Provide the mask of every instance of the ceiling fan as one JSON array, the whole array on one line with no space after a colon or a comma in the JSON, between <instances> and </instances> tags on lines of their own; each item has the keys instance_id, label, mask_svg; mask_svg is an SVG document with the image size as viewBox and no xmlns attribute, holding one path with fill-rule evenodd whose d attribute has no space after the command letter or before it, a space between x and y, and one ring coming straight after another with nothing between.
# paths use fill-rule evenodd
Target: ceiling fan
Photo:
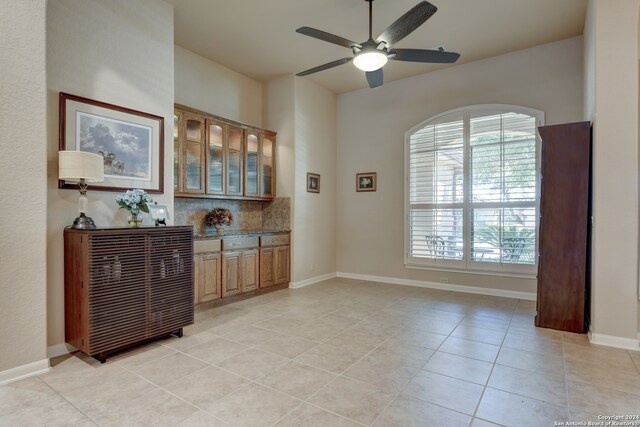
<instances>
[{"instance_id":1,"label":"ceiling fan","mask_svg":"<svg viewBox=\"0 0 640 427\"><path fill-rule=\"evenodd\" d=\"M370 87L374 88L382 85L384 80L382 68L389 59L400 61L427 63L454 63L461 55L457 53L444 51L444 47L438 50L416 49L392 49L391 47L415 30L433 15L438 9L427 1L422 1L415 6L398 19L386 29L374 40L372 36L372 4L374 0L366 0L369 4L369 40L359 44L339 36L309 27L298 28L295 32L351 49L353 53L353 57L347 57L318 66L296 74L298 76L304 76L335 67L352 61L356 67L366 72L366 77Z\"/></svg>"}]
</instances>

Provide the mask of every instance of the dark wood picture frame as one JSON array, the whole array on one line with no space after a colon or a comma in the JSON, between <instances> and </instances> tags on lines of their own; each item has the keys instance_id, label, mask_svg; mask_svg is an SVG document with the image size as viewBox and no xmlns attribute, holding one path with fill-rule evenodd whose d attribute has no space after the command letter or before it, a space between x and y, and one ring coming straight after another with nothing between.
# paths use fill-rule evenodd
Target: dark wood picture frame
<instances>
[{"instance_id":1,"label":"dark wood picture frame","mask_svg":"<svg viewBox=\"0 0 640 427\"><path fill-rule=\"evenodd\" d=\"M320 174L311 173L307 173L307 192L314 193L320 193L320 178L321 180Z\"/></svg>"},{"instance_id":2,"label":"dark wood picture frame","mask_svg":"<svg viewBox=\"0 0 640 427\"><path fill-rule=\"evenodd\" d=\"M377 172L367 172L365 173L356 173L356 192L373 192L377 191Z\"/></svg>"},{"instance_id":3,"label":"dark wood picture frame","mask_svg":"<svg viewBox=\"0 0 640 427\"><path fill-rule=\"evenodd\" d=\"M114 171L123 171L125 167L125 162L120 161L117 169L105 170L105 181L101 183L93 183L89 186L89 190L110 191L122 191L133 188L140 188L149 193L157 193L162 194L164 190L164 118L162 117L116 105L61 92L59 98L59 150L80 150L78 117L85 116L103 126L107 123L112 123L119 127L134 129L148 129L147 176L143 179L133 175L120 175L108 173ZM58 188L72 189L77 190L77 183L67 183L63 180L58 180ZM95 151L83 150L98 153L103 150L96 149ZM112 151L107 154L117 157ZM107 125L109 136L113 136Z\"/></svg>"}]
</instances>

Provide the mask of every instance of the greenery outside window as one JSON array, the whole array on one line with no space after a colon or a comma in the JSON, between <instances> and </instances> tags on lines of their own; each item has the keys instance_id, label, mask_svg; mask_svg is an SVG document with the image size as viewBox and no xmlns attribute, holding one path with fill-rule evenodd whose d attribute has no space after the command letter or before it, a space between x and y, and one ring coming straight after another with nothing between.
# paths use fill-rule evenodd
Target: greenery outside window
<instances>
[{"instance_id":1,"label":"greenery outside window","mask_svg":"<svg viewBox=\"0 0 640 427\"><path fill-rule=\"evenodd\" d=\"M409 266L442 269L465 270L490 274L503 273L513 275L534 276L537 270L537 239L539 203L539 160L540 144L536 127L543 125L544 114L538 110L506 105L482 105L453 110L429 119L408 131L405 136L406 207L405 226L405 264Z\"/></svg>"}]
</instances>

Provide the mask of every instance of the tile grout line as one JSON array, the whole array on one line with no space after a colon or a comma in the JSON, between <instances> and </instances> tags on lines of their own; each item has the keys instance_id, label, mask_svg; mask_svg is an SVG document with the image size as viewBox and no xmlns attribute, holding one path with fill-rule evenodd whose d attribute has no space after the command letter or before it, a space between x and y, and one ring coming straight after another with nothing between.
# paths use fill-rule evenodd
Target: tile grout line
<instances>
[{"instance_id":1,"label":"tile grout line","mask_svg":"<svg viewBox=\"0 0 640 427\"><path fill-rule=\"evenodd\" d=\"M511 325L513 318L514 314L520 301L519 299L516 305L509 320L508 326L499 348L498 352L496 355L490 371L477 403L472 417L471 424L475 420L478 410L482 402L483 398L496 365L499 356L505 341L508 334L508 331Z\"/></svg>"},{"instance_id":2,"label":"tile grout line","mask_svg":"<svg viewBox=\"0 0 640 427\"><path fill-rule=\"evenodd\" d=\"M370 425L371 427L380 417L396 400L404 391L417 375L421 372L424 367L439 350L439 349L446 341L461 323L464 318L463 317L456 325L443 341L438 346L431 355L416 371L416 372L407 382L394 396L388 403L378 414L375 418ZM449 407L445 409L450 409Z\"/></svg>"},{"instance_id":3,"label":"tile grout line","mask_svg":"<svg viewBox=\"0 0 640 427\"><path fill-rule=\"evenodd\" d=\"M100 426L100 424L90 416L78 407L65 396L61 393L59 392L39 376L37 376L38 379L56 394L60 396L63 400L67 402L75 409L80 413L85 416L88 420L97 426Z\"/></svg>"},{"instance_id":4,"label":"tile grout line","mask_svg":"<svg viewBox=\"0 0 640 427\"><path fill-rule=\"evenodd\" d=\"M164 346L170 349L176 353L181 353L196 360L200 360L208 365L187 375L190 375L201 370L211 366L218 368L240 377L249 381L249 384L223 397L222 399L239 391L247 387L252 383L258 384L266 387L281 393L283 393L259 382L261 378L266 376L267 374L261 376L255 380L248 378L226 369L209 362L203 360L196 357L192 356L184 351L176 349L165 344L158 344ZM354 379L345 375L346 371L361 361L370 354L382 345L386 343L395 336L391 335L385 338L377 345L366 353L359 359L348 367L344 369L341 373L337 374L336 373L312 366L312 368L320 370L327 372L330 372L334 375L337 375L331 381L311 395L311 396L306 399L310 399L327 386L333 382L339 377L347 378L351 379L368 384L370 384L366 382L358 379ZM374 315L370 315L362 319L353 319L358 320L356 323L338 332L334 335L324 340L319 342L315 346L296 356L297 357L311 350L321 344L328 344L328 341L356 327L357 325L365 323L366 320ZM271 354L275 354L288 360L281 366L287 365L285 364L290 363L298 363L307 366L311 366L304 363L294 360L296 358L291 358L275 353L270 352L267 350L263 350L257 346L262 344L250 345L239 343L247 347L246 351L249 349L255 349L260 351L264 351ZM422 363L421 367L417 369L416 373L412 378L414 377L421 371L431 358L438 350L446 340L446 339L450 337L455 329L460 326L464 320L468 315L466 315L459 321L454 328L446 337L440 345L435 350L432 354L426 361ZM296 338L307 339L309 338L300 337L279 331L261 327L256 325L252 323L247 323L242 325L255 327L259 329L267 330L284 335ZM172 395L176 396L167 390L162 386L160 386L145 378L140 376L129 368L124 367L117 362L113 362L118 364L119 367L133 373L137 376ZM301 402L301 403L289 412L285 417L303 404L307 403L313 406L334 414L343 418L350 419L340 415L327 410L311 403L305 400L301 400ZM333 313L344 308L341 307L322 315L318 316L318 318L328 317ZM384 307L389 307L396 303L401 301L407 298L407 296L403 297L399 297L391 303ZM394 397L391 401L383 410L374 421L378 418L381 413L385 410L406 387L406 386L398 393ZM217 333L209 332L215 337L219 337L225 339L229 339L234 342L239 342L216 334ZM186 402L191 406L208 413L207 411L180 398L182 400ZM397 329L401 329L407 327L408 323L404 323L402 326L398 326ZM271 317L269 319L273 318L280 316L284 316L287 312ZM306 322L302 322L301 326L302 325L310 323L314 321L312 320ZM152 362L153 360L139 365L142 366ZM162 357L154 360L160 360L168 356L169 355ZM181 379L180 378L175 380L167 384L170 384ZM293 396L292 397L297 400L300 400L300 399ZM468 325L473 327L477 327L479 326L473 325ZM264 319L261 321L266 321L268 319ZM423 331L429 333L434 333L427 331ZM442 334L438 334L438 335L446 336ZM280 365L277 369L281 369ZM214 418L219 419L215 415ZM199 331L202 332L207 332L205 331ZM408 384L411 380L406 383ZM363 332L363 334L367 334Z\"/></svg>"}]
</instances>

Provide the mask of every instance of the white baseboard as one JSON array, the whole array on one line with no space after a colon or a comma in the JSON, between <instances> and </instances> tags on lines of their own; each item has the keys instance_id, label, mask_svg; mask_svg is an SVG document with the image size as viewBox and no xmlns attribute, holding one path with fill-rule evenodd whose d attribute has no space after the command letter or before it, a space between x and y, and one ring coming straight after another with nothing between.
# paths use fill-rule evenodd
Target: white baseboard
<instances>
[{"instance_id":1,"label":"white baseboard","mask_svg":"<svg viewBox=\"0 0 640 427\"><path fill-rule=\"evenodd\" d=\"M47 358L42 360L0 372L0 386L6 384L23 379L49 372L50 368L49 361Z\"/></svg>"},{"instance_id":2,"label":"white baseboard","mask_svg":"<svg viewBox=\"0 0 640 427\"><path fill-rule=\"evenodd\" d=\"M640 351L640 336L635 339L622 337L603 334L595 333L590 330L588 334L589 341L593 344L630 350Z\"/></svg>"},{"instance_id":3,"label":"white baseboard","mask_svg":"<svg viewBox=\"0 0 640 427\"><path fill-rule=\"evenodd\" d=\"M47 352L47 358L51 358L64 355L72 352L76 350L75 347L64 343L53 345L48 347Z\"/></svg>"},{"instance_id":4,"label":"white baseboard","mask_svg":"<svg viewBox=\"0 0 640 427\"><path fill-rule=\"evenodd\" d=\"M303 287L330 279L335 278L337 273L330 273L324 275L316 276L311 278L296 282L292 282L289 284L289 288L295 289Z\"/></svg>"},{"instance_id":5,"label":"white baseboard","mask_svg":"<svg viewBox=\"0 0 640 427\"><path fill-rule=\"evenodd\" d=\"M388 277L338 272L337 277L360 280L387 283L401 285L430 288L451 291L486 295L536 301L536 293L505 290L499 289L440 283L431 282Z\"/></svg>"}]
</instances>

